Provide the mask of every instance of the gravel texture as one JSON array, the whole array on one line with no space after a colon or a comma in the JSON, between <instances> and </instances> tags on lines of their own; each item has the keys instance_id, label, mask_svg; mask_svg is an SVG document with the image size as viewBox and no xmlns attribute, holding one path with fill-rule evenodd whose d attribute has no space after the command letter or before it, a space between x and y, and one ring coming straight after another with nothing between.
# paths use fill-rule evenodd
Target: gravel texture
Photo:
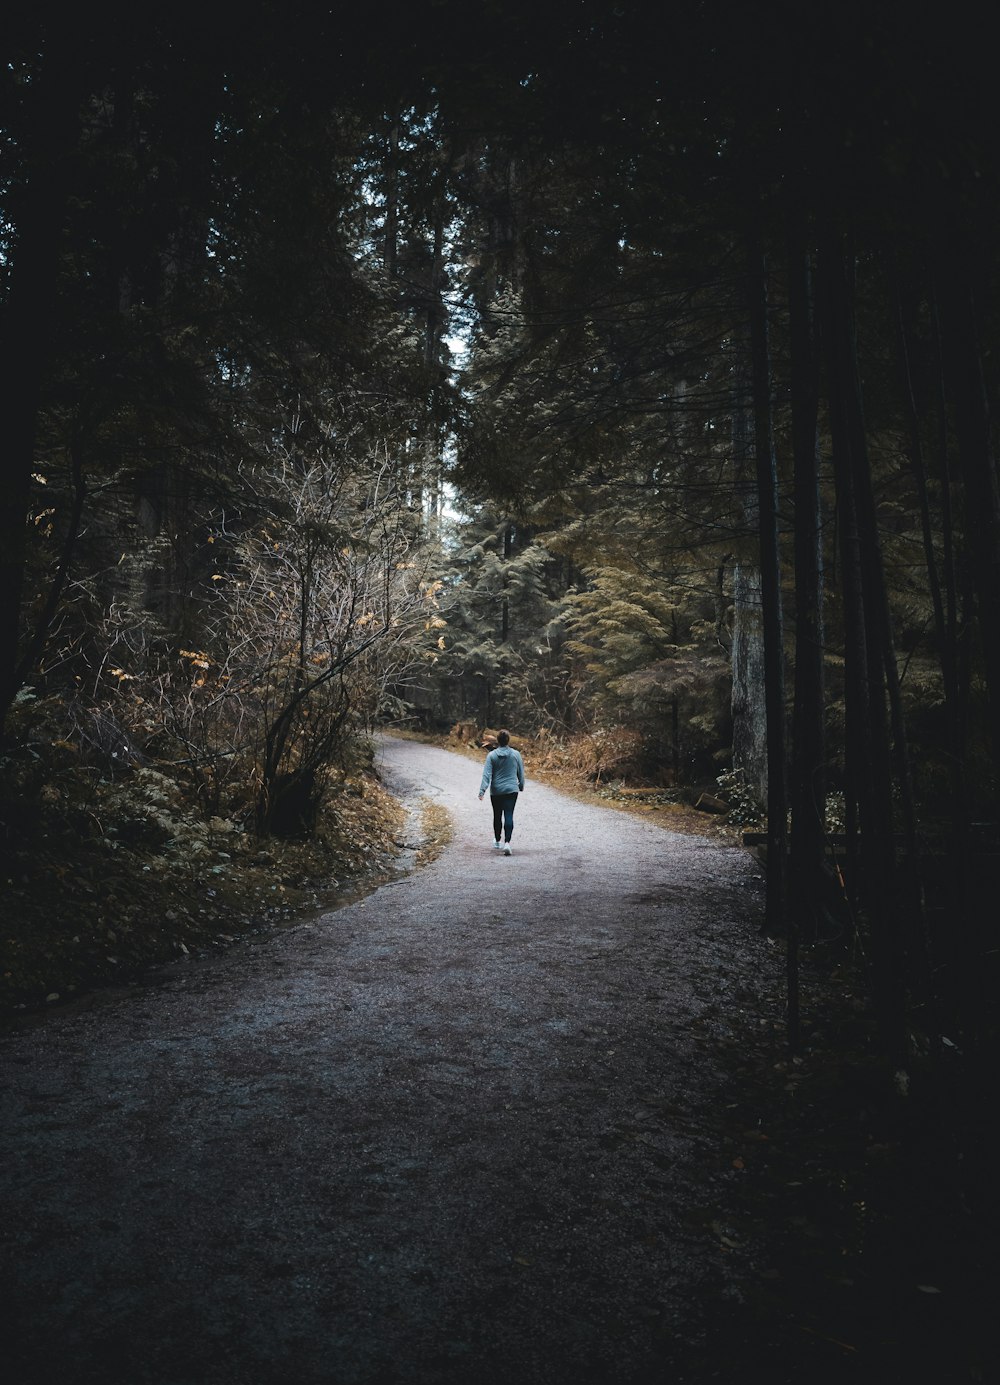
<instances>
[{"instance_id":1,"label":"gravel texture","mask_svg":"<svg viewBox=\"0 0 1000 1385\"><path fill-rule=\"evenodd\" d=\"M437 859L352 904L210 959L164 970L147 985L19 1026L3 1038L3 1287L9 1321L2 1354L10 1382L118 1385L552 1385L715 1380L711 1332L721 1302L739 1297L738 1259L727 1252L724 1220L732 1177L716 1145L717 1114L731 1095L727 1055L741 1032L776 1013L779 965L758 934L759 869L744 851L571 799L530 781L517 806L512 857L493 852L490 806L477 800L479 769L470 759L416 742L385 738L378 754L388 786L411 804L426 794L454 815L454 839Z\"/></svg>"}]
</instances>

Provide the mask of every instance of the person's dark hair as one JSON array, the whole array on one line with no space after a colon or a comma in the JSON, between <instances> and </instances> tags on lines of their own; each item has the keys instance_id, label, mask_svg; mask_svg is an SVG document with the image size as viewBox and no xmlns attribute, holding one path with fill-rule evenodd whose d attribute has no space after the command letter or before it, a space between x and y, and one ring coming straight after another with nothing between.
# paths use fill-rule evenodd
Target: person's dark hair
<instances>
[{"instance_id":1,"label":"person's dark hair","mask_svg":"<svg viewBox=\"0 0 1000 1385\"><path fill-rule=\"evenodd\" d=\"M505 729L498 732L497 741L499 746L504 746L508 745L510 739L509 732Z\"/></svg>"}]
</instances>

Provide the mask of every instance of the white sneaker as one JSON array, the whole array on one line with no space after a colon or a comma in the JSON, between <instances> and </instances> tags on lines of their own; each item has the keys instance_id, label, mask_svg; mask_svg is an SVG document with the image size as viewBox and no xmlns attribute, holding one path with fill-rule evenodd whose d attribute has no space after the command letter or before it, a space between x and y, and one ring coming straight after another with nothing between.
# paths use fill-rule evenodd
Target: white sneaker
<instances>
[{"instance_id":1,"label":"white sneaker","mask_svg":"<svg viewBox=\"0 0 1000 1385\"><path fill-rule=\"evenodd\" d=\"M499 841L495 841L494 844L494 849L498 851L501 847L501 842Z\"/></svg>"},{"instance_id":2,"label":"white sneaker","mask_svg":"<svg viewBox=\"0 0 1000 1385\"><path fill-rule=\"evenodd\" d=\"M510 856L512 852L511 844L508 842L503 845L503 851L506 856Z\"/></svg>"}]
</instances>

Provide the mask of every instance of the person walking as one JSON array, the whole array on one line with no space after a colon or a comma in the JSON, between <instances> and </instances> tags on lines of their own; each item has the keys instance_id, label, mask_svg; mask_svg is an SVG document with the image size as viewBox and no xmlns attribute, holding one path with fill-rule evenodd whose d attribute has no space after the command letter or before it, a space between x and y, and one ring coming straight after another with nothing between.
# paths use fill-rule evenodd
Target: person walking
<instances>
[{"instance_id":1,"label":"person walking","mask_svg":"<svg viewBox=\"0 0 1000 1385\"><path fill-rule=\"evenodd\" d=\"M497 746L488 754L484 766L479 796L480 801L489 789L493 813L495 850L501 850L501 829L504 837L503 852L509 857L512 853L511 840L513 829L513 814L519 791L523 792L525 785L523 761L519 752L509 745L510 736L508 730L501 730L497 737Z\"/></svg>"}]
</instances>

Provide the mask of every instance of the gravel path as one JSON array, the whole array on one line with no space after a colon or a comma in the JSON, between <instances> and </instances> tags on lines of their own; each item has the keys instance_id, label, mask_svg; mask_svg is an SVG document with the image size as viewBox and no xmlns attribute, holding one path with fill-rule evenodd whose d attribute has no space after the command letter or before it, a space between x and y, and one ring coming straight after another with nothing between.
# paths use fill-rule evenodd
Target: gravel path
<instances>
[{"instance_id":1,"label":"gravel path","mask_svg":"<svg viewBox=\"0 0 1000 1385\"><path fill-rule=\"evenodd\" d=\"M739 1290L721 1230L731 1172L720 1160L712 1122L727 1096L726 1037L776 1010L777 963L756 932L758 872L745 852L569 798L531 782L517 804L513 857L493 853L490 807L477 801L478 767L467 758L414 742L386 738L379 753L387 782L404 799L429 793L454 815L455 838L436 861L353 904L208 961L170 970L157 984L15 1030L3 1039L2 1202L6 1374L15 1385L53 1381L135 1385L552 1385L695 1380L711 1304Z\"/></svg>"}]
</instances>

